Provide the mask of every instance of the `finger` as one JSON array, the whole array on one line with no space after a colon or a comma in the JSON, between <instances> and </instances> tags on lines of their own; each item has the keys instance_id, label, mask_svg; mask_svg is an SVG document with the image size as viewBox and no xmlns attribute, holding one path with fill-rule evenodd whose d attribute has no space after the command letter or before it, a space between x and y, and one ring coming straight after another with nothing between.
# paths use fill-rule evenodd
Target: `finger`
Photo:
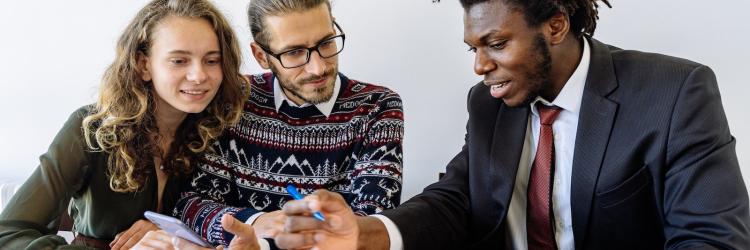
<instances>
[{"instance_id":1,"label":"finger","mask_svg":"<svg viewBox=\"0 0 750 250\"><path fill-rule=\"evenodd\" d=\"M144 235L144 239L161 239L164 237L171 237L169 234L162 230L158 230L156 231L149 231Z\"/></svg>"},{"instance_id":2,"label":"finger","mask_svg":"<svg viewBox=\"0 0 750 250\"><path fill-rule=\"evenodd\" d=\"M310 232L305 233L298 233L294 234L286 233L281 233L277 234L274 238L275 243L279 248L286 249L295 249L302 248L314 245L316 242L314 237L314 233Z\"/></svg>"},{"instance_id":3,"label":"finger","mask_svg":"<svg viewBox=\"0 0 750 250\"><path fill-rule=\"evenodd\" d=\"M131 236L131 235L135 233L136 229L130 228L132 229L129 229L124 232L120 233L119 238L118 236L111 249L114 250L120 250Z\"/></svg>"},{"instance_id":4,"label":"finger","mask_svg":"<svg viewBox=\"0 0 750 250\"><path fill-rule=\"evenodd\" d=\"M135 246L131 249L153 249L172 250L174 249L170 240L152 239L145 238L142 240Z\"/></svg>"},{"instance_id":5,"label":"finger","mask_svg":"<svg viewBox=\"0 0 750 250\"><path fill-rule=\"evenodd\" d=\"M135 234L139 232L143 226L144 222L143 220L138 220L127 230L117 235L119 235L112 246L112 250L128 249L133 246L131 245L125 248L125 245L130 239ZM141 237L137 238L140 240ZM134 242L133 245L135 244Z\"/></svg>"},{"instance_id":6,"label":"finger","mask_svg":"<svg viewBox=\"0 0 750 250\"><path fill-rule=\"evenodd\" d=\"M226 230L238 237L250 239L256 239L255 233L251 226L240 222L230 214L224 214L221 219L221 223L225 230Z\"/></svg>"},{"instance_id":7,"label":"finger","mask_svg":"<svg viewBox=\"0 0 750 250\"><path fill-rule=\"evenodd\" d=\"M286 216L291 216L309 214L313 212L310 209L308 203L310 202L307 200L291 200L286 202L282 208L282 210Z\"/></svg>"},{"instance_id":8,"label":"finger","mask_svg":"<svg viewBox=\"0 0 750 250\"><path fill-rule=\"evenodd\" d=\"M131 235L131 237L127 239L123 245L122 246L123 249L129 249L140 241L148 231L146 229L140 228L138 231Z\"/></svg>"},{"instance_id":9,"label":"finger","mask_svg":"<svg viewBox=\"0 0 750 250\"><path fill-rule=\"evenodd\" d=\"M113 250L117 250L113 248L114 246L114 244L116 244L118 240L122 233L123 232L119 233L118 233L110 243L109 245Z\"/></svg>"},{"instance_id":10,"label":"finger","mask_svg":"<svg viewBox=\"0 0 750 250\"><path fill-rule=\"evenodd\" d=\"M287 216L286 214L281 213L276 216L275 216L273 221L278 223L283 224L284 221L286 220Z\"/></svg>"},{"instance_id":11,"label":"finger","mask_svg":"<svg viewBox=\"0 0 750 250\"><path fill-rule=\"evenodd\" d=\"M177 249L181 249L179 250L186 249L187 249L187 241L182 239L178 237L172 237L172 243L176 250Z\"/></svg>"},{"instance_id":12,"label":"finger","mask_svg":"<svg viewBox=\"0 0 750 250\"><path fill-rule=\"evenodd\" d=\"M221 222L223 227L229 232L235 235L234 239L231 240L229 247L230 250L245 249L257 249L260 247L258 244L255 232L252 226L239 221L231 215L227 214L223 214Z\"/></svg>"},{"instance_id":13,"label":"finger","mask_svg":"<svg viewBox=\"0 0 750 250\"><path fill-rule=\"evenodd\" d=\"M305 231L323 229L326 223L318 220L313 217L307 216L288 216L283 228L284 232L289 233L295 233Z\"/></svg>"},{"instance_id":14,"label":"finger","mask_svg":"<svg viewBox=\"0 0 750 250\"><path fill-rule=\"evenodd\" d=\"M310 197L308 200L308 208L312 211L319 211L327 213L335 213L344 211L348 211L350 208L349 206L340 194L332 192L322 189L316 191L311 195L305 197L305 198Z\"/></svg>"},{"instance_id":15,"label":"finger","mask_svg":"<svg viewBox=\"0 0 750 250\"><path fill-rule=\"evenodd\" d=\"M157 248L152 246L139 244L132 248L130 249L133 250L158 250L162 248Z\"/></svg>"},{"instance_id":16,"label":"finger","mask_svg":"<svg viewBox=\"0 0 750 250\"><path fill-rule=\"evenodd\" d=\"M143 237L138 243L139 245L143 243L146 243L150 245L158 244L160 247L163 246L168 246L171 250L172 246L172 242L171 240L172 236L166 232L162 230L157 230L159 231L150 231L146 233Z\"/></svg>"},{"instance_id":17,"label":"finger","mask_svg":"<svg viewBox=\"0 0 750 250\"><path fill-rule=\"evenodd\" d=\"M325 233L317 232L315 233L314 234L314 240L317 242L321 242L325 241L326 237L327 234Z\"/></svg>"},{"instance_id":18,"label":"finger","mask_svg":"<svg viewBox=\"0 0 750 250\"><path fill-rule=\"evenodd\" d=\"M286 222L286 216L280 216L271 223L260 230L256 230L256 237L265 238L272 238L278 233L284 231L284 226Z\"/></svg>"},{"instance_id":19,"label":"finger","mask_svg":"<svg viewBox=\"0 0 750 250\"><path fill-rule=\"evenodd\" d=\"M191 250L206 249L208 248L203 248L188 241L179 237L172 237L172 244L174 247L174 249L181 250Z\"/></svg>"},{"instance_id":20,"label":"finger","mask_svg":"<svg viewBox=\"0 0 750 250\"><path fill-rule=\"evenodd\" d=\"M336 214L337 215L329 215L324 223L324 229L329 230L327 229L338 230L345 226L343 220L340 215Z\"/></svg>"},{"instance_id":21,"label":"finger","mask_svg":"<svg viewBox=\"0 0 750 250\"><path fill-rule=\"evenodd\" d=\"M279 233L283 232L283 224L279 224L281 225L277 227L279 228L266 229L266 234L260 237L261 238L272 238L276 236Z\"/></svg>"}]
</instances>

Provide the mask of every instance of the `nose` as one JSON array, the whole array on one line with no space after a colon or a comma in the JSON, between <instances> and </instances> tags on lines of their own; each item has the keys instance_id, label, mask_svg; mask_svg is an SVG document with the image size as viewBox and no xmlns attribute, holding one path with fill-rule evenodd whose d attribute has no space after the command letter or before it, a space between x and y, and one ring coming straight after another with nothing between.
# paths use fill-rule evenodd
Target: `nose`
<instances>
[{"instance_id":1,"label":"nose","mask_svg":"<svg viewBox=\"0 0 750 250\"><path fill-rule=\"evenodd\" d=\"M187 80L195 83L196 84L200 84L206 81L207 76L205 68L205 66L201 64L195 64L190 70L187 75Z\"/></svg>"},{"instance_id":2,"label":"nose","mask_svg":"<svg viewBox=\"0 0 750 250\"><path fill-rule=\"evenodd\" d=\"M475 55L475 57L474 70L477 75L484 75L496 69L496 65L495 64L489 57L483 49L478 49Z\"/></svg>"},{"instance_id":3,"label":"nose","mask_svg":"<svg viewBox=\"0 0 750 250\"><path fill-rule=\"evenodd\" d=\"M319 53L316 51L312 51L310 55L310 57L309 61L305 66L305 70L309 73L314 75L319 76L323 75L326 69L326 64L325 59L321 57Z\"/></svg>"}]
</instances>

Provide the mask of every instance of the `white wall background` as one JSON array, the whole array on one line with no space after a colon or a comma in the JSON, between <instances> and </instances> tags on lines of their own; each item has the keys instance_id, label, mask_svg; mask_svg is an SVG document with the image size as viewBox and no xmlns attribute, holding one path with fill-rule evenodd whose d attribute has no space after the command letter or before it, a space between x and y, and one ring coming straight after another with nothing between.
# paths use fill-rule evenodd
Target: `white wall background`
<instances>
[{"instance_id":1,"label":"white wall background","mask_svg":"<svg viewBox=\"0 0 750 250\"><path fill-rule=\"evenodd\" d=\"M388 86L400 93L404 101L406 117L404 200L409 198L437 179L437 174L461 147L466 119L465 102L468 88L481 79L472 73L473 58L462 41L462 10L457 0L446 0L434 5L431 0L334 0L334 14L347 34L347 46L340 59L341 71L353 78ZM43 153L70 113L80 106L93 102L100 77L114 55L115 41L122 30L145 1L110 1L92 0L62 1L11 1L0 8L0 125L0 179L24 180L38 164L38 156ZM614 9L601 9L601 18L595 38L623 48L664 53L697 61L712 67L717 75L731 129L738 141L737 152L746 182L750 176L750 114L742 104L750 90L746 77L750 52L750 29L744 21L750 1L732 1L710 2L695 0L613 0ZM250 37L244 13L248 0L215 1L233 23L242 43L247 46ZM255 73L260 71L245 49L244 72Z\"/></svg>"}]
</instances>

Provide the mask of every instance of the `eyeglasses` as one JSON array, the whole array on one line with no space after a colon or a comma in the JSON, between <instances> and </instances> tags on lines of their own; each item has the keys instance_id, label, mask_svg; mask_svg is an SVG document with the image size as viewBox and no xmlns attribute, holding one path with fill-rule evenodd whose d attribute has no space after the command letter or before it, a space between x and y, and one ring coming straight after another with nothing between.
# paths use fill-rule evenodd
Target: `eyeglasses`
<instances>
[{"instance_id":1,"label":"eyeglasses","mask_svg":"<svg viewBox=\"0 0 750 250\"><path fill-rule=\"evenodd\" d=\"M339 54L344 49L345 34L338 24L334 21L333 23L338 30L340 34L326 39L320 42L315 46L307 48L297 48L278 53L274 53L266 46L258 43L259 47L269 55L277 59L281 63L282 67L287 68L287 69L300 67L308 63L312 52L316 50L321 58L330 58Z\"/></svg>"}]
</instances>

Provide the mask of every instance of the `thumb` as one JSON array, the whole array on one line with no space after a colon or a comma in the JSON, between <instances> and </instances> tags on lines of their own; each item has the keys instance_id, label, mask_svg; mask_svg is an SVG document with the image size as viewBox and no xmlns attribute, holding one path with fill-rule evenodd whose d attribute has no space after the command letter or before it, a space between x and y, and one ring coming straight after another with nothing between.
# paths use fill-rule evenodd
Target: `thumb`
<instances>
[{"instance_id":1,"label":"thumb","mask_svg":"<svg viewBox=\"0 0 750 250\"><path fill-rule=\"evenodd\" d=\"M309 195L304 198L308 200L308 204L309 208L313 211L320 211L328 213L345 213L351 211L349 206L340 194L332 192L325 190L318 190L312 194L314 195Z\"/></svg>"},{"instance_id":2,"label":"thumb","mask_svg":"<svg viewBox=\"0 0 750 250\"><path fill-rule=\"evenodd\" d=\"M180 249L188 249L189 245L187 241L187 240L182 239L179 237L175 236L173 237L172 238L172 244L174 248L175 249L179 250Z\"/></svg>"},{"instance_id":3,"label":"thumb","mask_svg":"<svg viewBox=\"0 0 750 250\"><path fill-rule=\"evenodd\" d=\"M221 219L222 227L229 232L233 234L237 237L249 239L256 239L255 233L251 225L246 224L239 221L230 214L224 214Z\"/></svg>"}]
</instances>

